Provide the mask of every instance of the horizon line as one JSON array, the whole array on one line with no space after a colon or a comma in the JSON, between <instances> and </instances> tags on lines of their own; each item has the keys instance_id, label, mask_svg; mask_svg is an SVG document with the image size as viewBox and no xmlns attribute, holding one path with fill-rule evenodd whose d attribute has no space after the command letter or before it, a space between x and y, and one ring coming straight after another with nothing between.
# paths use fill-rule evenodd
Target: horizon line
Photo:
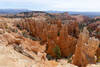
<instances>
[{"instance_id":1,"label":"horizon line","mask_svg":"<svg viewBox=\"0 0 100 67\"><path fill-rule=\"evenodd\" d=\"M100 12L100 11L92 11L82 10L78 11L74 10L47 10L49 9L43 10L38 10L32 9L20 8L0 8L2 10L6 10L6 9L10 10L8 9L15 10L24 10L37 11L54 11L67 12Z\"/></svg>"}]
</instances>

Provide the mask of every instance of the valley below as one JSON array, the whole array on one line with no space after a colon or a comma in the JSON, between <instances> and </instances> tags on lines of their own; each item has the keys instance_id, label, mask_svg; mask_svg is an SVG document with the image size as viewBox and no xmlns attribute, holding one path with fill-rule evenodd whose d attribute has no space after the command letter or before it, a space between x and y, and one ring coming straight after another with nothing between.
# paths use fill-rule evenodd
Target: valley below
<instances>
[{"instance_id":1,"label":"valley below","mask_svg":"<svg viewBox=\"0 0 100 67\"><path fill-rule=\"evenodd\" d=\"M55 13L40 11L28 11L26 12L21 12L14 14L0 14L0 67L100 67L100 16L95 16L91 18L91 17L86 16L79 14L70 14L67 12L59 13Z\"/></svg>"}]
</instances>

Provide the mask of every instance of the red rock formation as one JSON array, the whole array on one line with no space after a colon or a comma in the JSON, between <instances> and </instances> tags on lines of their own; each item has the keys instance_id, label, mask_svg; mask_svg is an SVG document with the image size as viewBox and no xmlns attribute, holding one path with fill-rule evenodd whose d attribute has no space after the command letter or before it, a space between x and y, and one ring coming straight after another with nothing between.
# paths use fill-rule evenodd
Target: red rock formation
<instances>
[{"instance_id":1,"label":"red rock formation","mask_svg":"<svg viewBox=\"0 0 100 67\"><path fill-rule=\"evenodd\" d=\"M73 37L68 34L68 28L65 24L65 26L63 26L60 32L60 37L59 35L58 43L57 43L59 46L61 50L62 55L63 57L70 56L74 53L77 39Z\"/></svg>"},{"instance_id":2,"label":"red rock formation","mask_svg":"<svg viewBox=\"0 0 100 67\"><path fill-rule=\"evenodd\" d=\"M57 27L56 29L54 25L54 29L52 29L49 35L49 38L47 42L48 42L48 44L47 53L54 57L58 56L54 53L54 48L57 46L59 46L61 54L62 57L66 57L72 55L73 54L75 50L76 42L77 41L76 38L72 37L73 36L68 35L68 29L67 25L66 25L62 26L62 27L59 33L59 36L57 36L57 32L58 34L57 29Z\"/></svg>"},{"instance_id":3,"label":"red rock formation","mask_svg":"<svg viewBox=\"0 0 100 67\"><path fill-rule=\"evenodd\" d=\"M72 63L80 67L86 67L87 63L88 64L96 63L95 58L95 54L97 49L99 45L99 40L94 38L95 37L89 38L89 33L85 27L82 33L81 32L77 43L77 44L76 48L75 53L73 56L73 57L72 61L73 59Z\"/></svg>"},{"instance_id":4,"label":"red rock formation","mask_svg":"<svg viewBox=\"0 0 100 67\"><path fill-rule=\"evenodd\" d=\"M55 55L54 50L55 47L58 46L59 46L59 47L61 51L62 56L64 57L72 55L74 53L77 40L76 38L78 37L79 32L78 23L74 22L76 23L72 22L74 23L71 22L68 26L67 24L62 24L60 20L51 20L51 23L47 24L46 22L40 22L42 23L36 22L33 20L27 19L26 18L24 22L21 22L21 23L22 26L20 27L24 27L22 28L27 30L28 29L30 34L33 36L40 38L42 44L46 44L45 43L47 44L47 48L46 52L52 56L55 57L58 55ZM20 24L19 22L18 24Z\"/></svg>"},{"instance_id":5,"label":"red rock formation","mask_svg":"<svg viewBox=\"0 0 100 67\"><path fill-rule=\"evenodd\" d=\"M74 37L78 38L80 31L78 25L78 23L76 22L72 22L68 24L68 34Z\"/></svg>"}]
</instances>

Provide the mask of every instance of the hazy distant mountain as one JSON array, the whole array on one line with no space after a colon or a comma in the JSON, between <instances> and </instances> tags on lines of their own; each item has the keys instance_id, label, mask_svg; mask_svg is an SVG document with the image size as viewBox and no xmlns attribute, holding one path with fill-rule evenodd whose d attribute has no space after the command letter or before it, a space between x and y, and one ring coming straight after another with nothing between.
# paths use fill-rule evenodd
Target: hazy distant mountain
<instances>
[{"instance_id":1,"label":"hazy distant mountain","mask_svg":"<svg viewBox=\"0 0 100 67\"><path fill-rule=\"evenodd\" d=\"M35 13L38 12L36 13L40 12L53 13L62 13L67 12L71 15L80 15L78 14L90 17L100 16L100 12L81 12L69 11L33 11L26 9L0 9L0 15L3 14L16 14L23 13L27 13L27 12L31 14L31 13Z\"/></svg>"},{"instance_id":2,"label":"hazy distant mountain","mask_svg":"<svg viewBox=\"0 0 100 67\"><path fill-rule=\"evenodd\" d=\"M81 12L69 11L47 11L45 12L52 13L62 13L67 12L71 15L76 15L81 14L82 15L91 17L100 16L100 12Z\"/></svg>"},{"instance_id":3,"label":"hazy distant mountain","mask_svg":"<svg viewBox=\"0 0 100 67\"><path fill-rule=\"evenodd\" d=\"M44 12L51 13L63 13L68 11L46 11Z\"/></svg>"},{"instance_id":4,"label":"hazy distant mountain","mask_svg":"<svg viewBox=\"0 0 100 67\"><path fill-rule=\"evenodd\" d=\"M14 14L22 12L28 12L32 10L22 9L0 9L0 14Z\"/></svg>"},{"instance_id":5,"label":"hazy distant mountain","mask_svg":"<svg viewBox=\"0 0 100 67\"><path fill-rule=\"evenodd\" d=\"M71 12L67 12L72 15L81 14L82 15L91 17L100 16L100 12L73 12L69 11Z\"/></svg>"}]
</instances>

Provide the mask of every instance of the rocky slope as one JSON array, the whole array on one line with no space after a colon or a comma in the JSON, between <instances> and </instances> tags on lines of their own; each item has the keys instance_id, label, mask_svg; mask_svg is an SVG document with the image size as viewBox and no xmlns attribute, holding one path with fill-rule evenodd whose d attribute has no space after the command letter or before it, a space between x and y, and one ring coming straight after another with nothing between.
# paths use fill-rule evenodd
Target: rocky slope
<instances>
[{"instance_id":1,"label":"rocky slope","mask_svg":"<svg viewBox=\"0 0 100 67\"><path fill-rule=\"evenodd\" d=\"M0 67L79 67L84 67L84 64L87 67L100 67L100 63L90 64L92 63L88 60L92 58L94 59L91 59L95 62L96 59L94 58L95 56L96 51L99 45L99 43L100 41L97 39L89 37L89 33L86 29L82 32L80 34L75 32L78 32L77 25L78 24L71 24L72 26L69 25L70 30L69 32L67 28L64 24L63 27L61 29L61 34L60 36L55 38L56 34L56 25L52 24L50 30L48 31L51 36L50 41L48 39L48 46L46 43L42 44L41 43L39 40L35 41L28 37L28 39L25 35L25 30L26 28L27 29L29 25L25 27L25 25L24 24L25 29L24 30L19 30L13 23L18 20L17 19L13 19L13 21L9 19L5 18L2 18L1 21L6 23L0 23ZM69 53L70 54L73 50L71 52L72 47L71 44L72 46L73 42L70 42L75 39L75 41L77 40L76 47L74 46L76 49L73 51L76 51L75 52L72 58L64 59L66 58L62 58L55 60L57 59L48 60L46 51L49 44L50 50L50 52L53 46L54 48L53 44L54 44L52 40L54 39L55 42L60 43L59 45L63 54L67 55L67 53ZM46 38L46 36L44 36L46 31L46 29L42 30L41 26L43 25L44 29L45 24L41 23L43 24L40 23L40 27L39 25L37 25L39 29L36 29L35 31L35 35L38 36L38 34L42 39L43 43ZM58 23L58 27L60 30L60 23ZM33 29L31 30L29 27L29 31L34 31L33 30ZM77 35L72 35L73 33ZM66 49L70 47L71 49ZM33 22L32 24L34 25ZM5 19L5 21L3 20ZM31 20L30 22L32 22ZM50 32L51 30L51 34ZM79 38L78 36L79 34ZM78 39L76 39L77 37ZM99 49L98 52L99 53ZM68 52L66 52L67 50ZM99 58L99 54L98 55ZM50 25L49 26L50 28ZM42 31L39 31L40 30ZM66 44L67 43L69 44ZM66 47L63 47L64 46ZM78 66L75 66L76 65Z\"/></svg>"},{"instance_id":2,"label":"rocky slope","mask_svg":"<svg viewBox=\"0 0 100 67\"><path fill-rule=\"evenodd\" d=\"M23 50L21 49L22 52L20 54L20 52L16 50L17 49L21 50L19 49L21 48L17 48L15 49L14 46L15 45L17 44L15 43L10 44L6 43L9 42L5 39L2 39L3 35L1 33L0 38L0 67L78 67L67 62L69 60L63 59L61 59L57 61L53 60L47 60L46 55L46 53L40 52L35 53L28 50ZM86 67L99 67L100 65L100 64L95 64L97 65L92 64L94 65L89 65ZM8 33L5 34L8 35L10 38L13 37L13 36L10 37ZM29 57L30 56L34 57L33 58L33 59ZM26 43L25 45L27 45Z\"/></svg>"}]
</instances>

